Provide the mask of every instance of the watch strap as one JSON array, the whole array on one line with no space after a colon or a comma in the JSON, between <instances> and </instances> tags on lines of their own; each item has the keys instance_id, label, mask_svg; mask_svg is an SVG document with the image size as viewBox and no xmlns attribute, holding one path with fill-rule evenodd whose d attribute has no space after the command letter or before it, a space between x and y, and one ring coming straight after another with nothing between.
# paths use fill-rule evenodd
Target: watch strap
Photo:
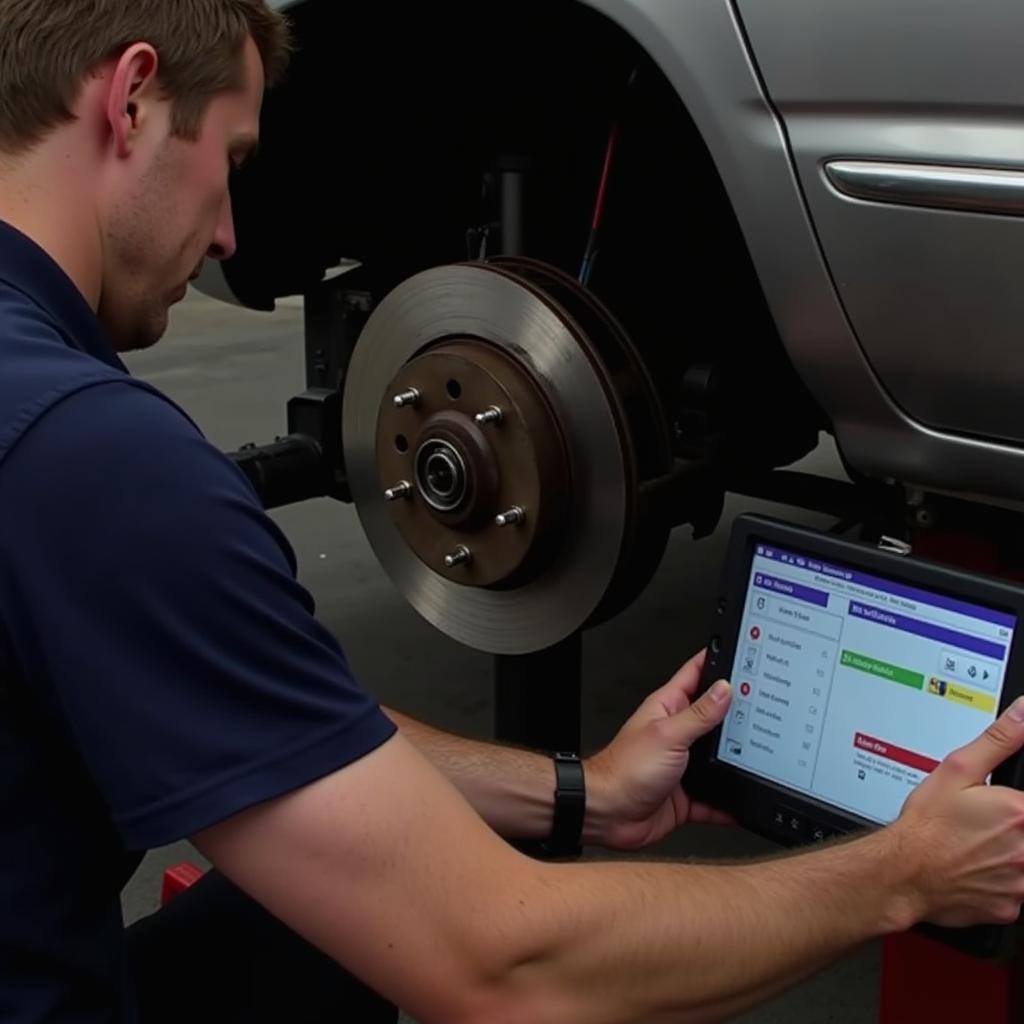
<instances>
[{"instance_id":1,"label":"watch strap","mask_svg":"<svg viewBox=\"0 0 1024 1024\"><path fill-rule=\"evenodd\" d=\"M551 833L544 845L546 851L551 857L566 858L578 858L582 852L582 835L586 806L585 778L583 764L578 754L567 752L556 752L553 756L555 771L554 809Z\"/></svg>"}]
</instances>

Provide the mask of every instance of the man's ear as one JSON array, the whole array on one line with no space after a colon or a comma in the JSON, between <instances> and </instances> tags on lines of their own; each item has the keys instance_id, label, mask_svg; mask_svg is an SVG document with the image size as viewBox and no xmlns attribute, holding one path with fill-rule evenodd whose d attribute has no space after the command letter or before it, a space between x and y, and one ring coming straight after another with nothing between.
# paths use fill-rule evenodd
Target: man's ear
<instances>
[{"instance_id":1,"label":"man's ear","mask_svg":"<svg viewBox=\"0 0 1024 1024\"><path fill-rule=\"evenodd\" d=\"M123 159L130 156L149 116L151 106L159 94L157 78L159 59L155 50L149 43L137 43L130 46L121 56L112 70L107 101L106 114L117 158Z\"/></svg>"}]
</instances>

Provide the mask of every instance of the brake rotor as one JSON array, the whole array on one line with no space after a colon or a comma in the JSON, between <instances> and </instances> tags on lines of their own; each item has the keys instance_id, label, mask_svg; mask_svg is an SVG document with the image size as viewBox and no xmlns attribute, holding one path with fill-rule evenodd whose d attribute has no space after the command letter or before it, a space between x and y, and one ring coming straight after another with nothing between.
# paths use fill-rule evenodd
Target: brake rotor
<instances>
[{"instance_id":1,"label":"brake rotor","mask_svg":"<svg viewBox=\"0 0 1024 1024\"><path fill-rule=\"evenodd\" d=\"M670 455L667 433L653 387L626 338L608 314L571 279L540 263L507 260L440 267L414 276L387 295L370 317L352 357L344 395L344 444L349 482L362 525L381 565L417 611L440 630L470 647L498 654L528 653L554 645L608 609L610 592L627 590L638 536L652 548L638 509L641 480L665 471Z\"/></svg>"}]
</instances>

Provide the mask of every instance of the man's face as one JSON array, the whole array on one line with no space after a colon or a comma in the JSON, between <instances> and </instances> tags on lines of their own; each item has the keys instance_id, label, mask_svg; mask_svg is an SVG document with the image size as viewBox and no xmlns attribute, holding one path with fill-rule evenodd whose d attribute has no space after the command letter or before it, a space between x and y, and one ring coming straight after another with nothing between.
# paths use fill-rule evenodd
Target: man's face
<instances>
[{"instance_id":1,"label":"man's face","mask_svg":"<svg viewBox=\"0 0 1024 1024\"><path fill-rule=\"evenodd\" d=\"M234 253L236 243L228 185L231 168L240 164L256 145L264 83L262 64L256 47L250 39L245 46L245 88L215 96L205 112L198 138L193 141L170 135L170 104L149 108L150 126L133 160L108 181L101 214L104 247L101 298L98 313L119 351L146 348L156 343L167 330L170 307L185 297L188 281L197 275L205 258L226 259Z\"/></svg>"}]
</instances>

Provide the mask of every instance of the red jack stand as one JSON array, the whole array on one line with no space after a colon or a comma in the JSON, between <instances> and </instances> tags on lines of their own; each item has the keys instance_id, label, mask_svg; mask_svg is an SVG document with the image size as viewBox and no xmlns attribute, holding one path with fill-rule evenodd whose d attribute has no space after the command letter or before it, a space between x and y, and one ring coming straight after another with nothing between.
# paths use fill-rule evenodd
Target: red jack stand
<instances>
[{"instance_id":1,"label":"red jack stand","mask_svg":"<svg viewBox=\"0 0 1024 1024\"><path fill-rule=\"evenodd\" d=\"M981 960L959 952L915 932L887 938L883 944L879 1024L915 1024L919 1021L937 1024L1020 1024L1024 1019L1024 949L1018 948L1012 961ZM942 535L924 531L912 540L915 555L989 575L1019 579L1018 574L1008 572L998 564L993 544L960 535Z\"/></svg>"},{"instance_id":2,"label":"red jack stand","mask_svg":"<svg viewBox=\"0 0 1024 1024\"><path fill-rule=\"evenodd\" d=\"M190 862L182 862L166 870L163 879L160 902L161 906L166 905L172 899L200 880L206 872Z\"/></svg>"},{"instance_id":3,"label":"red jack stand","mask_svg":"<svg viewBox=\"0 0 1024 1024\"><path fill-rule=\"evenodd\" d=\"M883 944L879 1022L883 1024L914 1024L919 1021L931 1024L1018 1024L1024 1019L1024 987L1021 983L1024 970L1019 951L1015 960L1008 962L981 960L959 952L915 932L887 938Z\"/></svg>"}]
</instances>

